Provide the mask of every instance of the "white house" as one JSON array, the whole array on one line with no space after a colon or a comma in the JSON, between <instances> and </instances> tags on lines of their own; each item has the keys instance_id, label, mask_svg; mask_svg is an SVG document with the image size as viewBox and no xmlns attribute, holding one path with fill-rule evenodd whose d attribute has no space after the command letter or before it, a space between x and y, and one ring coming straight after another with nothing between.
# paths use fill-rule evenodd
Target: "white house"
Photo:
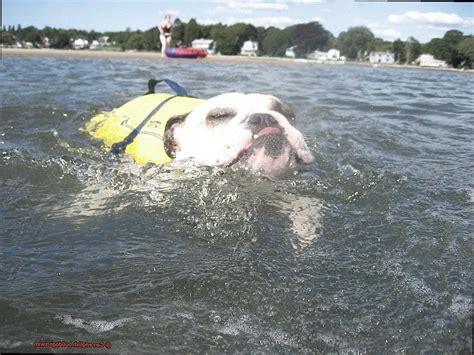
<instances>
[{"instance_id":1,"label":"white house","mask_svg":"<svg viewBox=\"0 0 474 355\"><path fill-rule=\"evenodd\" d=\"M315 52L310 53L307 57L311 59L313 59L319 62L324 62L328 59L327 52L323 52L318 50L313 51Z\"/></svg>"},{"instance_id":2,"label":"white house","mask_svg":"<svg viewBox=\"0 0 474 355\"><path fill-rule=\"evenodd\" d=\"M417 63L421 66L432 67L447 67L447 63L444 61L435 59L433 55L427 54L422 54L416 59L415 63Z\"/></svg>"},{"instance_id":3,"label":"white house","mask_svg":"<svg viewBox=\"0 0 474 355\"><path fill-rule=\"evenodd\" d=\"M395 62L395 57L394 53L390 52L386 51L388 52L370 52L369 59L370 63L375 63L394 64Z\"/></svg>"},{"instance_id":4,"label":"white house","mask_svg":"<svg viewBox=\"0 0 474 355\"><path fill-rule=\"evenodd\" d=\"M98 38L99 45L102 46L108 46L112 43L109 42L109 36L102 36Z\"/></svg>"},{"instance_id":5,"label":"white house","mask_svg":"<svg viewBox=\"0 0 474 355\"><path fill-rule=\"evenodd\" d=\"M90 45L90 49L97 49L100 45L99 41L97 40L93 40Z\"/></svg>"},{"instance_id":6,"label":"white house","mask_svg":"<svg viewBox=\"0 0 474 355\"><path fill-rule=\"evenodd\" d=\"M242 47L240 55L255 56L257 55L258 46L258 42L257 42L249 40L244 42Z\"/></svg>"},{"instance_id":7,"label":"white house","mask_svg":"<svg viewBox=\"0 0 474 355\"><path fill-rule=\"evenodd\" d=\"M81 40L80 38L73 41L73 48L76 49L81 49L86 48L90 45L89 44L88 40L82 39Z\"/></svg>"},{"instance_id":8,"label":"white house","mask_svg":"<svg viewBox=\"0 0 474 355\"><path fill-rule=\"evenodd\" d=\"M43 37L42 39L43 45L45 48L49 48L50 44L49 38L47 37Z\"/></svg>"},{"instance_id":9,"label":"white house","mask_svg":"<svg viewBox=\"0 0 474 355\"><path fill-rule=\"evenodd\" d=\"M210 54L215 54L214 41L211 39L206 39L200 38L202 39L196 39L192 41L192 47L198 49L204 49Z\"/></svg>"},{"instance_id":10,"label":"white house","mask_svg":"<svg viewBox=\"0 0 474 355\"><path fill-rule=\"evenodd\" d=\"M315 60L319 63L322 63L341 64L345 62L345 58L344 56L340 56L340 51L336 49L331 49L327 52L325 52L317 50L312 53L308 55L308 58Z\"/></svg>"},{"instance_id":11,"label":"white house","mask_svg":"<svg viewBox=\"0 0 474 355\"><path fill-rule=\"evenodd\" d=\"M286 57L295 58L296 56L294 50L296 47L297 46L293 46L291 47L286 49L285 54Z\"/></svg>"}]
</instances>

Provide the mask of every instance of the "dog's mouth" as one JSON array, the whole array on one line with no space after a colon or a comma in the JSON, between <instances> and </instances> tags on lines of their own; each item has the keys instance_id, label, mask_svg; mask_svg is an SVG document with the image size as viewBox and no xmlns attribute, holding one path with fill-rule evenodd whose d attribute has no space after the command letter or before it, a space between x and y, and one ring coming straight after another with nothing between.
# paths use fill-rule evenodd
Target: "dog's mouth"
<instances>
[{"instance_id":1,"label":"dog's mouth","mask_svg":"<svg viewBox=\"0 0 474 355\"><path fill-rule=\"evenodd\" d=\"M257 133L253 135L254 140L265 136L274 135L278 135L282 133L280 128L272 126L272 127L269 126L262 129Z\"/></svg>"},{"instance_id":2,"label":"dog's mouth","mask_svg":"<svg viewBox=\"0 0 474 355\"><path fill-rule=\"evenodd\" d=\"M252 139L248 143L233 160L225 165L226 167L230 167L240 162L249 161L251 157L255 155L257 151L261 151L264 150L264 154L270 159L277 159L282 153L283 149L286 145L284 136L281 128L276 126L268 126L261 128L252 135Z\"/></svg>"}]
</instances>

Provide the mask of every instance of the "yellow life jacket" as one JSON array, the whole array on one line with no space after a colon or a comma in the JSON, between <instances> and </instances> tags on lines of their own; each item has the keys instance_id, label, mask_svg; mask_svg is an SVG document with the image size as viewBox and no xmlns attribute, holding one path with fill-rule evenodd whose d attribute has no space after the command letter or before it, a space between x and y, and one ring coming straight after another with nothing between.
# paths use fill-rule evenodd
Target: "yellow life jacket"
<instances>
[{"instance_id":1,"label":"yellow life jacket","mask_svg":"<svg viewBox=\"0 0 474 355\"><path fill-rule=\"evenodd\" d=\"M173 158L166 153L164 137L167 124L172 117L187 114L204 100L186 96L176 96L165 93L154 93L135 98L120 107L93 117L86 123L84 129L94 137L103 141L106 147L111 147L115 144L124 140L148 118L146 124L138 130L138 134L125 148L125 153L131 156L136 163L143 164L150 162L158 164L164 164L170 162Z\"/></svg>"}]
</instances>

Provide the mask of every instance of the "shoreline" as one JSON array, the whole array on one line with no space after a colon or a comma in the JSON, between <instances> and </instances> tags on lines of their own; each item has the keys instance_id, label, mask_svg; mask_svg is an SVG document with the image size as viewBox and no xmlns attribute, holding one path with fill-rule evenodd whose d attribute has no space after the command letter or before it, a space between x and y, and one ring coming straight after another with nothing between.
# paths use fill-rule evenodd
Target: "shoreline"
<instances>
[{"instance_id":1,"label":"shoreline","mask_svg":"<svg viewBox=\"0 0 474 355\"><path fill-rule=\"evenodd\" d=\"M263 64L317 65L357 65L378 67L385 68L401 68L429 70L449 71L467 73L474 73L474 69L468 69L468 70L452 68L424 67L411 65L385 64L379 63L375 64L366 62L360 62L352 61L344 63L319 63L313 60L277 57L256 57L233 55L209 55L205 58L193 59L179 59L163 57L160 52L128 51L81 50L48 49L44 48L31 49L19 48L0 48L1 53L1 57L27 56L30 57L34 56L47 57L71 57L94 58L124 59L143 60L160 60L165 61L170 60L210 62L231 62L240 63Z\"/></svg>"}]
</instances>

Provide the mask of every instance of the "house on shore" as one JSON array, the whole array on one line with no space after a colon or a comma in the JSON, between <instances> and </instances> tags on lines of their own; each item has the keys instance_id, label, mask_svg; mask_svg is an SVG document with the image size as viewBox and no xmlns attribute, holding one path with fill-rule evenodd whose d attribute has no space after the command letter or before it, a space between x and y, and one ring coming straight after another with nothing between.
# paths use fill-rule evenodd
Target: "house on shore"
<instances>
[{"instance_id":1,"label":"house on shore","mask_svg":"<svg viewBox=\"0 0 474 355\"><path fill-rule=\"evenodd\" d=\"M286 49L285 53L285 57L295 58L296 56L294 50L296 47L297 46L293 46L291 47Z\"/></svg>"},{"instance_id":2,"label":"house on shore","mask_svg":"<svg viewBox=\"0 0 474 355\"><path fill-rule=\"evenodd\" d=\"M340 51L336 49L331 49L327 52L325 52L317 50L311 53L307 56L309 60L310 59L314 60L319 63L341 64L345 63L345 59L347 59L343 56L340 56Z\"/></svg>"},{"instance_id":3,"label":"house on shore","mask_svg":"<svg viewBox=\"0 0 474 355\"><path fill-rule=\"evenodd\" d=\"M98 48L100 45L100 44L98 40L93 40L91 43L89 48L93 50Z\"/></svg>"},{"instance_id":4,"label":"house on shore","mask_svg":"<svg viewBox=\"0 0 474 355\"><path fill-rule=\"evenodd\" d=\"M50 46L50 42L49 38L45 36L45 37L42 38L42 43L44 48L49 48Z\"/></svg>"},{"instance_id":5,"label":"house on shore","mask_svg":"<svg viewBox=\"0 0 474 355\"><path fill-rule=\"evenodd\" d=\"M78 49L82 49L87 48L89 47L89 43L88 40L79 38L80 39L75 39L72 44L73 48L77 50Z\"/></svg>"},{"instance_id":6,"label":"house on shore","mask_svg":"<svg viewBox=\"0 0 474 355\"><path fill-rule=\"evenodd\" d=\"M388 51L386 52L381 52L371 51L369 55L369 59L370 63L392 64L396 63L395 62L395 57L394 53Z\"/></svg>"},{"instance_id":7,"label":"house on shore","mask_svg":"<svg viewBox=\"0 0 474 355\"><path fill-rule=\"evenodd\" d=\"M249 56L257 56L258 46L258 42L249 40L244 42L242 48L241 46L241 50L240 54L242 55Z\"/></svg>"},{"instance_id":8,"label":"house on shore","mask_svg":"<svg viewBox=\"0 0 474 355\"><path fill-rule=\"evenodd\" d=\"M201 39L196 39L192 41L192 47L198 49L202 49L206 50L208 54L215 54L214 40L210 39L206 39L200 38Z\"/></svg>"},{"instance_id":9,"label":"house on shore","mask_svg":"<svg viewBox=\"0 0 474 355\"><path fill-rule=\"evenodd\" d=\"M109 36L102 36L98 38L99 46L109 46L112 44L109 41Z\"/></svg>"},{"instance_id":10,"label":"house on shore","mask_svg":"<svg viewBox=\"0 0 474 355\"><path fill-rule=\"evenodd\" d=\"M433 55L427 54L421 54L415 61L415 63L425 67L448 67L446 61L440 60L435 59Z\"/></svg>"}]
</instances>

